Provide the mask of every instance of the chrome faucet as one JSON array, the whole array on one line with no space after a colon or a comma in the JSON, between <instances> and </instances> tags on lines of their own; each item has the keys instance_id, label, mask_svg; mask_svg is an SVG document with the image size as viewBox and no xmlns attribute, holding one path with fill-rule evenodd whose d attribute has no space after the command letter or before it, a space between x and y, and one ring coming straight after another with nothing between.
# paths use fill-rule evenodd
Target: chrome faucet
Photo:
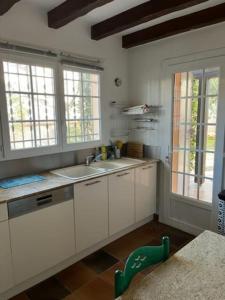
<instances>
[{"instance_id":1,"label":"chrome faucet","mask_svg":"<svg viewBox=\"0 0 225 300\"><path fill-rule=\"evenodd\" d=\"M86 157L86 166L89 166L90 165L92 160L94 157L94 155L90 155Z\"/></svg>"}]
</instances>

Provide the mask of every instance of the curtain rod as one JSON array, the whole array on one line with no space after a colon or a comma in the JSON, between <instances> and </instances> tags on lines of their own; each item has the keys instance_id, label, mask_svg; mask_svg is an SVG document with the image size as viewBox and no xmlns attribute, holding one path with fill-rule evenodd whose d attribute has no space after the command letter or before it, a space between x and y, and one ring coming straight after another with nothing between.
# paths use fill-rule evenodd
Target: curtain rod
<instances>
[{"instance_id":1,"label":"curtain rod","mask_svg":"<svg viewBox=\"0 0 225 300\"><path fill-rule=\"evenodd\" d=\"M24 46L8 43L10 42L4 42L0 41L0 49L9 50L21 53L33 54L35 55L46 56L54 58L59 58L62 63L70 64L71 65L75 65L79 67L81 67L98 70L105 70L100 66L101 62L100 59L93 59L85 57L79 56L73 56L73 55L62 52L57 53L50 50L43 50L35 48Z\"/></svg>"}]
</instances>

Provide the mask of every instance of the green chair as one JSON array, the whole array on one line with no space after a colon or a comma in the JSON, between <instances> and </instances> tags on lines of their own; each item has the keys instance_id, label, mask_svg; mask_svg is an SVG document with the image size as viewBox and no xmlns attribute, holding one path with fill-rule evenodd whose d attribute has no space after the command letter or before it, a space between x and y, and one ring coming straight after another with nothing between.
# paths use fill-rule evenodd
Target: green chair
<instances>
[{"instance_id":1,"label":"green chair","mask_svg":"<svg viewBox=\"0 0 225 300\"><path fill-rule=\"evenodd\" d=\"M170 246L170 242L169 237L165 236L166 237L162 237L162 244L159 246L145 246L137 249L129 255L125 265L124 271L118 270L115 273L115 296L116 298L122 295L126 291L130 284L134 276L139 272L150 266L166 260L168 259L169 255Z\"/></svg>"}]
</instances>

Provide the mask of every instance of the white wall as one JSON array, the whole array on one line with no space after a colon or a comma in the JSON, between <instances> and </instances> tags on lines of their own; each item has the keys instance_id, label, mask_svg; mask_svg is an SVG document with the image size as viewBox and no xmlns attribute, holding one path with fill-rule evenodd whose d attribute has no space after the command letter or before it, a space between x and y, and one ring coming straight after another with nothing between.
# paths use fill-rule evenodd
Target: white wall
<instances>
[{"instance_id":1,"label":"white wall","mask_svg":"<svg viewBox=\"0 0 225 300\"><path fill-rule=\"evenodd\" d=\"M117 37L108 38L99 42L90 40L90 29L86 22L84 22L82 18L67 25L62 28L57 30L48 28L47 23L47 14L36 7L27 1L22 1L17 4L7 13L0 18L0 40L3 40L22 43L29 45L47 48L69 52L74 54L99 58L104 61L103 92L102 98L104 115L103 113L103 131L104 143L108 144L111 122L109 122L110 114L110 108L109 104L112 100L127 101L127 51L122 49L121 44L121 39ZM114 80L117 76L123 79L123 84L120 88L114 86Z\"/></svg>"},{"instance_id":2,"label":"white wall","mask_svg":"<svg viewBox=\"0 0 225 300\"><path fill-rule=\"evenodd\" d=\"M161 157L162 161L161 168L161 186L160 190L162 191L162 187L165 163L165 157L168 153L167 146L165 143L167 131L165 121L169 119L170 110L167 111L166 103L160 98L161 86L162 67L167 59L182 57L198 52L225 47L225 22L217 25L186 33L138 47L128 50L128 80L129 84L128 89L129 92L128 97L133 104L142 104L142 103L163 105L163 112L161 117L161 121L157 133L140 133L132 137L135 141L139 141L148 144L162 147L161 152ZM178 221L170 224L192 232L197 233L203 229L210 228L210 223L211 211L207 210L175 201L171 201L169 205L166 205L171 219ZM164 200L160 198L160 207L165 207L165 202L168 198ZM163 211L161 210L162 220L163 218ZM193 219L193 215L198 217Z\"/></svg>"}]
</instances>

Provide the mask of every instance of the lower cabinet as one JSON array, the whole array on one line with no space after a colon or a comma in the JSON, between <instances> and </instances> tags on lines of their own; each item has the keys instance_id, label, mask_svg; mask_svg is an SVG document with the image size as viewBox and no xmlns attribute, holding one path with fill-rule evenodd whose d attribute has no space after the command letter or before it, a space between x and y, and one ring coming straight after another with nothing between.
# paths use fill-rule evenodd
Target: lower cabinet
<instances>
[{"instance_id":1,"label":"lower cabinet","mask_svg":"<svg viewBox=\"0 0 225 300\"><path fill-rule=\"evenodd\" d=\"M12 263L11 250L10 244L9 229L9 225L8 221L3 221L1 222L0 223L0 294L9 289L13 286Z\"/></svg>"},{"instance_id":2,"label":"lower cabinet","mask_svg":"<svg viewBox=\"0 0 225 300\"><path fill-rule=\"evenodd\" d=\"M138 222L152 215L156 212L156 180L157 164L155 163L139 167L135 169L135 198L136 210L135 208L136 214L136 222Z\"/></svg>"},{"instance_id":3,"label":"lower cabinet","mask_svg":"<svg viewBox=\"0 0 225 300\"><path fill-rule=\"evenodd\" d=\"M81 251L92 246L108 237L108 191L107 176L106 176L76 184L74 185L75 217L76 242L77 252Z\"/></svg>"},{"instance_id":4,"label":"lower cabinet","mask_svg":"<svg viewBox=\"0 0 225 300\"><path fill-rule=\"evenodd\" d=\"M14 272L16 284L20 283L54 266L75 254L75 244L74 221L73 200L71 200L51 206L9 220L10 224L11 239L13 263L14 267Z\"/></svg>"},{"instance_id":5,"label":"lower cabinet","mask_svg":"<svg viewBox=\"0 0 225 300\"><path fill-rule=\"evenodd\" d=\"M134 169L128 170L114 174L109 176L109 230L110 236L126 228L135 223L135 209L134 188Z\"/></svg>"}]
</instances>

